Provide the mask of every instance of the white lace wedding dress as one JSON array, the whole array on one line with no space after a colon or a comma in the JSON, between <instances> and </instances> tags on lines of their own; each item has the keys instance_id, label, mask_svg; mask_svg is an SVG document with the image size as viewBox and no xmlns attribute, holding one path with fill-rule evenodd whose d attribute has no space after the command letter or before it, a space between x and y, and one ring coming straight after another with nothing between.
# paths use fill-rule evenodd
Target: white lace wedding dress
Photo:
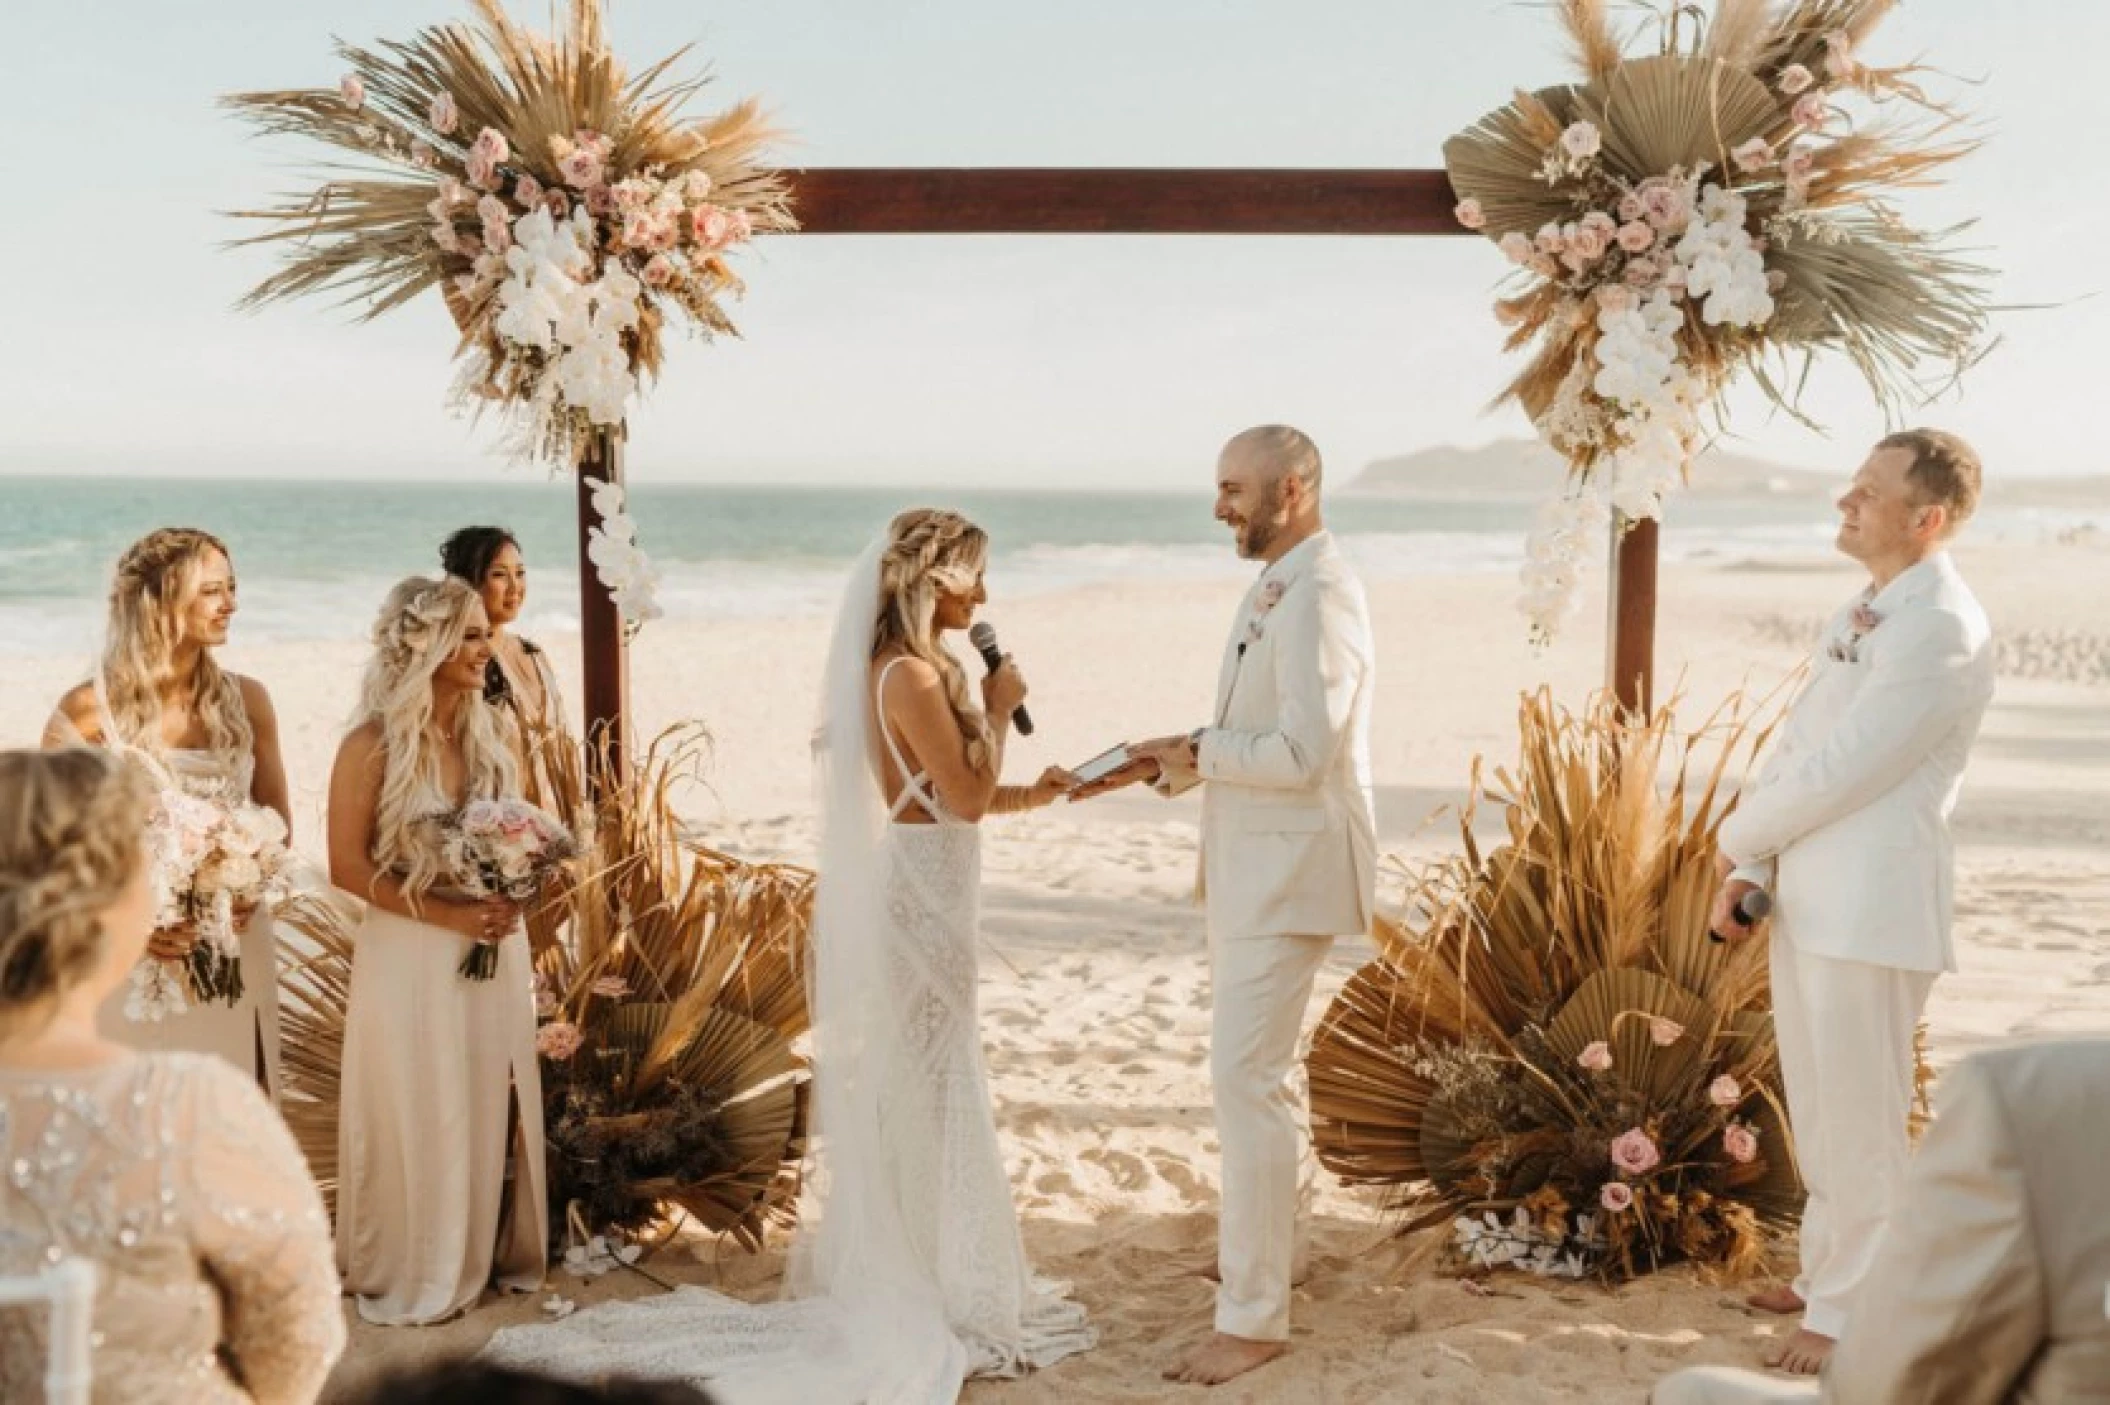
<instances>
[{"instance_id":1,"label":"white lace wedding dress","mask_svg":"<svg viewBox=\"0 0 2110 1405\"><path fill-rule=\"evenodd\" d=\"M752 1305L700 1288L593 1308L556 1323L503 1330L485 1353L503 1362L581 1377L614 1372L695 1380L731 1403L953 1402L968 1376L1015 1376L1095 1345L1082 1307L1030 1272L995 1128L976 1011L980 852L978 828L946 814L921 774L911 776L892 737L867 716L871 623L876 616L877 554L868 554L839 626L822 732L825 780L823 853L815 939L815 1142L784 1301ZM891 816L880 812L870 753L871 733L881 735L908 783ZM922 806L934 823L900 822L909 806Z\"/></svg>"}]
</instances>

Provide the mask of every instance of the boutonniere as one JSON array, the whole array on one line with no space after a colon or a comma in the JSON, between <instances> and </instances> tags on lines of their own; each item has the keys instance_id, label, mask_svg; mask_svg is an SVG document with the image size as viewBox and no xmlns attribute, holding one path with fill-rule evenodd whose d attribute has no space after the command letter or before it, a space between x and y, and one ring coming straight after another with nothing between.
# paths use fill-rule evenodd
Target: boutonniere
<instances>
[{"instance_id":1,"label":"boutonniere","mask_svg":"<svg viewBox=\"0 0 2110 1405\"><path fill-rule=\"evenodd\" d=\"M1849 618L1849 631L1845 637L1833 640L1829 648L1830 657L1837 662L1859 662L1859 642L1881 624L1882 616L1865 601L1855 606Z\"/></svg>"},{"instance_id":2,"label":"boutonniere","mask_svg":"<svg viewBox=\"0 0 2110 1405\"><path fill-rule=\"evenodd\" d=\"M1288 588L1282 580L1269 580L1263 585L1247 624L1248 639L1257 643L1264 633L1264 620L1279 604Z\"/></svg>"}]
</instances>

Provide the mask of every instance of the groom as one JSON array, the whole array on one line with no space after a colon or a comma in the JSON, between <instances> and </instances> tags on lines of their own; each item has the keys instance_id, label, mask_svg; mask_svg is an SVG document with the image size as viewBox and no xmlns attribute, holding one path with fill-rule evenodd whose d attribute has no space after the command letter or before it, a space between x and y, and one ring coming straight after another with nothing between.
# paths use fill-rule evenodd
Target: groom
<instances>
[{"instance_id":1,"label":"groom","mask_svg":"<svg viewBox=\"0 0 2110 1405\"><path fill-rule=\"evenodd\" d=\"M1713 932L1734 938L1748 934L1734 909L1755 886L1770 889L1776 902L1770 956L1775 1022L1796 1159L1809 1195L1801 1228L1801 1274L1793 1285L1752 1299L1763 1310L1802 1314L1801 1327L1766 1362L1793 1373L1817 1373L1853 1313L1907 1168L1916 1027L1938 973L1955 968L1950 933L1954 853L1948 826L1972 743L1994 687L1988 620L1944 549L1977 505L1981 483L1980 462L1962 439L1940 431L1909 429L1880 440L1841 499L1838 547L1868 571L1869 585L1831 619L1773 757L1718 831L1725 880L1713 908Z\"/></svg>"},{"instance_id":2,"label":"groom","mask_svg":"<svg viewBox=\"0 0 2110 1405\"><path fill-rule=\"evenodd\" d=\"M1241 432L1224 447L1218 463L1216 517L1233 531L1239 556L1265 565L1236 615L1224 653L1213 724L1134 747L1135 761L1079 797L1142 780L1171 797L1205 782L1199 891L1206 907L1213 999L1210 1067L1223 1161L1215 1334L1165 1374L1170 1379L1213 1386L1263 1365L1286 1352L1300 1198L1309 1180L1309 1137L1302 1088L1294 1076L1297 1043L1314 980L1335 936L1367 934L1373 918L1376 850L1368 740L1374 657L1363 588L1321 521L1321 457L1311 440L1292 427L1266 426Z\"/></svg>"}]
</instances>

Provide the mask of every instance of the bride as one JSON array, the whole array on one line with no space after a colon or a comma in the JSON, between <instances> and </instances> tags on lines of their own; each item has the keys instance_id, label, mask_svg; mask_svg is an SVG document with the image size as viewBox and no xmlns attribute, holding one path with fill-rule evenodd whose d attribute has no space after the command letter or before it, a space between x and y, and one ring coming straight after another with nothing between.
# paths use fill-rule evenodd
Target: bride
<instances>
[{"instance_id":1,"label":"bride","mask_svg":"<svg viewBox=\"0 0 2110 1405\"><path fill-rule=\"evenodd\" d=\"M1016 1376L1094 1345L1082 1307L1030 1273L996 1134L977 1022L976 981L981 817L1045 807L1068 791L1070 777L1052 769L1031 787L998 783L1011 717L1027 690L1010 661L982 681L981 709L939 635L967 628L985 596L986 534L956 513L920 509L900 515L854 569L830 650L816 750L824 816L812 979L815 1130L782 1303L750 1305L695 1287L651 1300L606 1304L553 1324L507 1329L494 1338L487 1355L576 1377L610 1372L707 1380L714 1395L728 1401L952 1402L969 1376Z\"/></svg>"}]
</instances>

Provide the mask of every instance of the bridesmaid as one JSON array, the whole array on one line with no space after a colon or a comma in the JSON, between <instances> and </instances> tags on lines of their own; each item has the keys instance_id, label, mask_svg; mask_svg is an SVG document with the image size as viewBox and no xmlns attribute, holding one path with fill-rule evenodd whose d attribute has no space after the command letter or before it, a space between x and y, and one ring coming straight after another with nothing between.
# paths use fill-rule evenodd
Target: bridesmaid
<instances>
[{"instance_id":1,"label":"bridesmaid","mask_svg":"<svg viewBox=\"0 0 2110 1405\"><path fill-rule=\"evenodd\" d=\"M125 552L116 569L97 675L62 697L43 737L46 747L85 743L133 754L162 784L220 802L246 799L274 810L292 826L288 785L272 701L260 682L222 670L212 652L225 643L238 605L232 556L216 537L195 529L165 527L144 537ZM248 1073L277 1100L280 1058L276 946L268 913L257 913L242 925L240 939L244 994L236 1004L192 1004L185 1013L155 1022L130 1021L122 1012L128 987L121 983L98 1013L104 1037L144 1050L188 1050L218 1054ZM186 928L155 931L147 949L156 959L175 960L187 955L197 936Z\"/></svg>"},{"instance_id":2,"label":"bridesmaid","mask_svg":"<svg viewBox=\"0 0 2110 1405\"><path fill-rule=\"evenodd\" d=\"M390 1326L439 1322L473 1305L490 1279L523 1291L541 1285L546 1259L543 1123L529 959L516 906L503 901L463 902L434 894L445 883L428 819L476 799L517 794L517 767L497 711L483 699L491 632L479 594L460 581L410 578L392 590L374 628L374 645L353 727L338 752L330 787L328 848L332 880L370 905L356 939L343 1054L339 1137L338 1252L347 1285L366 1320ZM476 942L498 943L495 978L470 981L457 970Z\"/></svg>"},{"instance_id":3,"label":"bridesmaid","mask_svg":"<svg viewBox=\"0 0 2110 1405\"><path fill-rule=\"evenodd\" d=\"M441 546L441 564L448 575L469 585L480 594L490 626L491 658L485 689L485 697L510 709L526 738L566 732L562 700L548 656L536 643L510 630L521 614L527 598L528 571L517 539L506 528L474 525L457 531Z\"/></svg>"}]
</instances>

